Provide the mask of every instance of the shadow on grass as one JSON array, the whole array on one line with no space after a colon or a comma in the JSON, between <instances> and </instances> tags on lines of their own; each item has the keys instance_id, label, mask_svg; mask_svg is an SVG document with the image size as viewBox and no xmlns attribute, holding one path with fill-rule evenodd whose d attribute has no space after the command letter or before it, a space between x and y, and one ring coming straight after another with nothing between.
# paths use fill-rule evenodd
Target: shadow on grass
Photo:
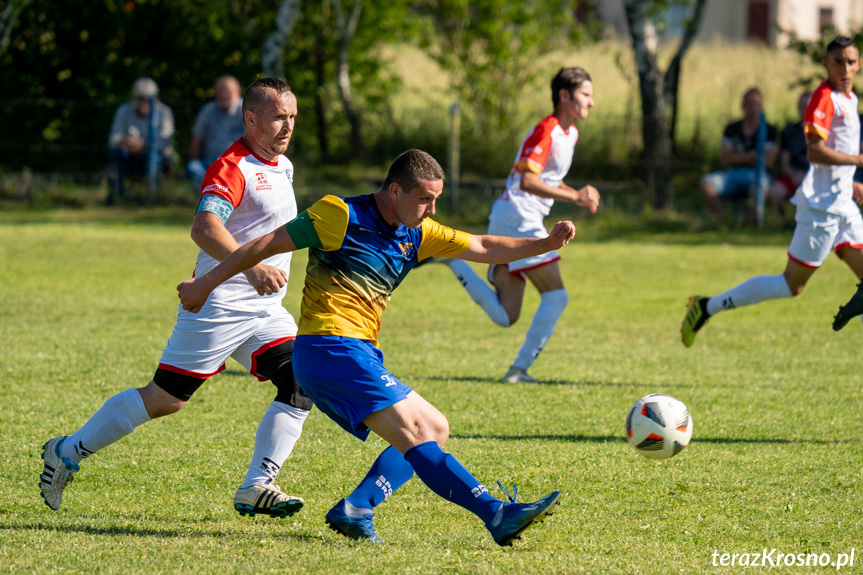
<instances>
[{"instance_id":1,"label":"shadow on grass","mask_svg":"<svg viewBox=\"0 0 863 575\"><path fill-rule=\"evenodd\" d=\"M541 380L536 384L513 384L503 383L500 378L496 377L462 376L454 376L433 375L429 376L422 376L423 380L448 383L454 382L463 383L472 383L499 384L505 386L519 385L540 387L547 386L577 386L600 387L637 388L645 385L643 382L619 382L597 381L575 381L553 380ZM691 388L691 385L665 383L660 387L667 388L682 387Z\"/></svg>"},{"instance_id":2,"label":"shadow on grass","mask_svg":"<svg viewBox=\"0 0 863 575\"><path fill-rule=\"evenodd\" d=\"M4 521L0 521L0 529L5 530L32 531L48 531L92 535L152 537L159 538L196 538L200 539L209 538L247 540L250 534L240 531L228 531L223 528L203 529L181 529L137 528L130 526L110 526L100 527L81 522L72 524L56 525L37 522L14 524L9 524ZM299 533L292 531L281 531L277 533L270 533L267 537L280 538L301 542L322 541L329 538ZM128 521L138 521L138 518L128 517ZM94 522L102 521L94 518Z\"/></svg>"},{"instance_id":3,"label":"shadow on grass","mask_svg":"<svg viewBox=\"0 0 863 575\"><path fill-rule=\"evenodd\" d=\"M554 434L508 435L488 434L460 434L456 433L450 435L451 438L460 439L487 439L505 441L559 441L589 443L625 442L625 438L621 435L610 435ZM725 444L762 444L785 445L828 445L851 444L851 440L788 439L780 438L756 438L734 437L721 438L709 437L697 437L693 442L702 443Z\"/></svg>"}]
</instances>

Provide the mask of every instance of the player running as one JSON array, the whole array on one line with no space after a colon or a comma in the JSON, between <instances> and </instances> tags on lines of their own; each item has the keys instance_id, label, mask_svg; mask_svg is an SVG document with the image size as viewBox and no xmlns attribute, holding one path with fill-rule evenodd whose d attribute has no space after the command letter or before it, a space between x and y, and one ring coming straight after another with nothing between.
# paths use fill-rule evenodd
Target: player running
<instances>
[{"instance_id":1,"label":"player running","mask_svg":"<svg viewBox=\"0 0 863 575\"><path fill-rule=\"evenodd\" d=\"M452 455L441 450L449 435L449 425L444 415L385 368L377 340L382 314L393 292L412 268L428 257L458 257L486 263L499 263L536 256L567 244L576 233L572 222L558 222L546 238L512 238L487 235L475 236L446 227L430 219L443 189L444 174L439 164L425 152L411 149L398 157L391 166L383 186L374 194L348 198L326 196L286 225L243 246L208 273L177 286L183 308L195 312L205 304L209 292L227 278L267 256L309 247L299 330L294 346L293 365L298 382L321 410L348 432L364 441L371 430L389 443L355 491L326 513L326 522L336 531L354 539L379 541L372 522L373 508L416 474L432 491L478 515L499 545L508 545L528 527L551 513L561 494L556 491L532 504L504 502L490 496L486 488Z\"/></svg>"},{"instance_id":2,"label":"player running","mask_svg":"<svg viewBox=\"0 0 863 575\"><path fill-rule=\"evenodd\" d=\"M548 235L544 222L555 200L575 203L596 213L601 198L597 190L589 185L577 190L566 185L563 180L570 168L578 135L575 123L587 118L590 108L594 106L592 80L583 68L561 68L550 83L554 112L531 129L521 144L506 183L506 191L493 204L489 219L488 234L522 238L542 238ZM467 263L458 259L443 259L472 298L498 326L509 327L519 319L527 280L540 292L540 302L519 353L503 378L506 383L537 383L527 372L551 337L557 322L567 305L568 297L558 266L559 254L553 250L547 253L511 262L505 266L493 264L488 268L488 279L494 289L474 272Z\"/></svg>"},{"instance_id":3,"label":"player running","mask_svg":"<svg viewBox=\"0 0 863 575\"><path fill-rule=\"evenodd\" d=\"M112 397L72 436L51 438L43 447L44 466L39 483L41 494L49 508L59 510L65 486L72 481L82 459L117 441L152 419L178 412L208 378L223 370L228 357L234 358L261 381L271 380L278 392L258 426L252 460L242 486L235 492L234 508L243 515L261 513L276 517L291 516L303 506L303 499L283 493L273 480L297 441L313 403L295 383L291 361L296 322L282 305L292 257L288 254L278 254L257 265L245 267L218 288L198 315L181 310L152 381L146 387L129 389ZM246 91L243 102L244 134L207 170L202 186L202 195L192 227L192 238L200 248L194 273L206 273L238 247L296 216L297 208L292 185L294 165L283 155L289 145L297 113L297 99L284 81L266 78L254 82Z\"/></svg>"},{"instance_id":4,"label":"player running","mask_svg":"<svg viewBox=\"0 0 863 575\"><path fill-rule=\"evenodd\" d=\"M754 277L723 293L712 297L696 295L690 298L686 315L681 326L681 335L684 346L692 347L697 333L712 316L720 312L775 299L792 297L800 294L809 279L822 264L832 249L848 265L858 278L863 277L863 218L857 205L863 198L856 196L852 186L855 169L863 165L863 157L860 153L860 122L857 110L858 99L852 90L854 78L860 67L860 54L850 37L838 36L828 44L823 62L828 77L813 94L805 113L804 120L810 166L792 201L796 206L796 228L788 249L788 262L783 274ZM853 315L843 308L834 320L833 329L841 329Z\"/></svg>"}]
</instances>

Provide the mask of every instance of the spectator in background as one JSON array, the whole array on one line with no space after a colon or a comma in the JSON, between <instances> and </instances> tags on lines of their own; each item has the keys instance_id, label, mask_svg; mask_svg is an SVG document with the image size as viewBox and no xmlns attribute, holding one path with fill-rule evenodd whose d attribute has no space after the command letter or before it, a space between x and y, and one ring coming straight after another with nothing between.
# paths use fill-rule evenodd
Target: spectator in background
<instances>
[{"instance_id":1,"label":"spectator in background","mask_svg":"<svg viewBox=\"0 0 863 575\"><path fill-rule=\"evenodd\" d=\"M222 76L217 79L214 87L215 99L202 107L195 120L190 148L190 159L186 168L186 175L199 189L207 169L232 143L243 136L243 125L241 87L237 79L232 76Z\"/></svg>"},{"instance_id":2,"label":"spectator in background","mask_svg":"<svg viewBox=\"0 0 863 575\"><path fill-rule=\"evenodd\" d=\"M706 206L715 217L722 218L724 214L721 199L744 200L749 198L758 175L755 168L757 161L756 144L761 112L763 108L763 99L759 88L751 88L743 95L742 108L744 116L741 120L727 124L722 139L720 160L723 170L706 174L701 180L700 189ZM776 156L776 127L767 124L762 176L768 184L770 180L768 173L773 167Z\"/></svg>"},{"instance_id":3,"label":"spectator in background","mask_svg":"<svg viewBox=\"0 0 863 575\"><path fill-rule=\"evenodd\" d=\"M784 219L786 205L801 183L809 168L809 163L807 157L807 142L804 133L803 118L812 93L807 91L801 94L797 102L798 120L789 124L781 131L779 149L780 174L771 187L767 198Z\"/></svg>"},{"instance_id":4,"label":"spectator in background","mask_svg":"<svg viewBox=\"0 0 863 575\"><path fill-rule=\"evenodd\" d=\"M135 81L132 91L134 100L120 105L115 114L109 137L109 193L106 204L111 205L119 198L125 197L126 193L124 182L126 175L146 175L151 142L156 148L155 161L159 162L159 173L169 173L173 162L172 140L175 131L173 112L169 107L158 100L159 87L152 78L142 77ZM150 134L151 122L159 127L158 134ZM151 113L155 115L151 120Z\"/></svg>"}]
</instances>

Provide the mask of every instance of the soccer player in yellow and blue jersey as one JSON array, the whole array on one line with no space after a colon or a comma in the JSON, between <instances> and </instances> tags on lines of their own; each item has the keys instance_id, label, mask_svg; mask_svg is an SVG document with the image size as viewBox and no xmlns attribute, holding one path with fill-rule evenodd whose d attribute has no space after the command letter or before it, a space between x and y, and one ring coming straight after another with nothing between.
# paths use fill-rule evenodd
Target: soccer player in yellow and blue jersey
<instances>
[{"instance_id":1,"label":"soccer player in yellow and blue jersey","mask_svg":"<svg viewBox=\"0 0 863 575\"><path fill-rule=\"evenodd\" d=\"M416 474L432 491L479 516L499 545L508 545L532 524L550 514L561 497L556 491L530 505L499 501L452 455L441 450L449 435L449 425L444 415L385 368L377 340L381 316L394 290L413 267L428 257L454 257L482 263L501 263L529 257L562 247L572 239L576 230L571 222L558 222L548 237L536 239L469 234L440 225L431 218L443 189L444 173L437 161L421 150L409 150L393 161L383 186L374 194L348 198L326 196L284 226L241 247L205 275L182 283L177 287L183 308L194 313L204 305L210 292L223 281L272 254L310 248L298 334L292 351L295 379L320 409L352 435L364 440L372 430L389 443L355 491L337 503L325 516L329 526L353 539L379 541L372 522L373 508Z\"/></svg>"}]
</instances>

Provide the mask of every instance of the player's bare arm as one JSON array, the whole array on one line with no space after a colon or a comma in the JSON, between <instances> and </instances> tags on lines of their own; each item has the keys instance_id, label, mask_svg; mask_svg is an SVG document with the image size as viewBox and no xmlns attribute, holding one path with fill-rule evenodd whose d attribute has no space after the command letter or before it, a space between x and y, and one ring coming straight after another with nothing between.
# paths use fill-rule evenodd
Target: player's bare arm
<instances>
[{"instance_id":1,"label":"player's bare arm","mask_svg":"<svg viewBox=\"0 0 863 575\"><path fill-rule=\"evenodd\" d=\"M810 132L807 136L807 157L808 161L828 165L853 165L857 167L863 167L863 154L857 155L850 155L839 152L827 146L826 141L816 133Z\"/></svg>"},{"instance_id":2,"label":"player's bare arm","mask_svg":"<svg viewBox=\"0 0 863 575\"><path fill-rule=\"evenodd\" d=\"M599 203L600 197L599 193L594 187L589 185L577 190L566 185L562 181L559 187L552 187L543 182L539 175L533 172L527 171L522 176L520 186L523 190L542 197L549 197L557 201L563 201L573 203L580 206L589 208L592 213L596 213Z\"/></svg>"},{"instance_id":3,"label":"player's bare arm","mask_svg":"<svg viewBox=\"0 0 863 575\"><path fill-rule=\"evenodd\" d=\"M214 213L206 211L201 211L196 214L192 225L191 236L194 242L206 253L218 261L222 261L240 246L224 225L220 217ZM252 287L261 295L276 292L287 284L287 276L286 272L278 268L264 264L259 264L243 271Z\"/></svg>"},{"instance_id":4,"label":"player's bare arm","mask_svg":"<svg viewBox=\"0 0 863 575\"><path fill-rule=\"evenodd\" d=\"M592 213L596 213L598 209L600 201L600 195L597 189L589 184L579 189L574 189L562 182L561 181L560 187L569 191L572 193L574 198L573 203L582 207L587 207Z\"/></svg>"},{"instance_id":5,"label":"player's bare arm","mask_svg":"<svg viewBox=\"0 0 863 575\"><path fill-rule=\"evenodd\" d=\"M296 247L285 227L281 227L275 231L251 241L233 252L218 265L203 276L185 281L177 286L178 295L185 310L195 313L201 309L210 293L220 284L243 270L249 269L268 257L276 254L294 251Z\"/></svg>"},{"instance_id":6,"label":"player's bare arm","mask_svg":"<svg viewBox=\"0 0 863 575\"><path fill-rule=\"evenodd\" d=\"M535 256L565 246L575 235L576 229L572 221L561 221L556 223L549 236L541 239L486 235L476 235L472 236L470 245L467 250L458 257L465 260L481 263L492 263L499 264Z\"/></svg>"}]
</instances>

